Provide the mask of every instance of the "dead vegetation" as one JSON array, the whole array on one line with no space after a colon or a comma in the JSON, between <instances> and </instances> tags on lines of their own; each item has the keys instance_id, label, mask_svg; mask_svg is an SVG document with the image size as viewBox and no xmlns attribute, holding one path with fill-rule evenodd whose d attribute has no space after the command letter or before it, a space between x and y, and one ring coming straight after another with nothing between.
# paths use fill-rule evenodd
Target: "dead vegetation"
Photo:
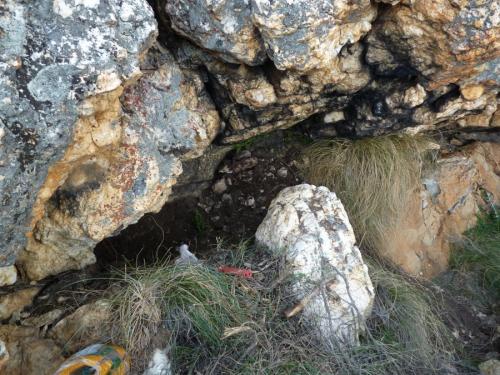
<instances>
[{"instance_id":1,"label":"dead vegetation","mask_svg":"<svg viewBox=\"0 0 500 375\"><path fill-rule=\"evenodd\" d=\"M216 258L209 264L179 266L163 263L150 267L141 267L121 274L121 290L112 300L115 306L115 325L119 330L114 338L129 348L138 363L152 350L153 336L161 325L170 332L169 344L175 374L350 374L440 374L456 360L456 347L449 329L443 322L440 315L440 301L437 292L401 275L374 261L370 261L370 273L377 291L376 303L360 346L350 347L338 344L333 348L327 348L319 342L300 314L287 320L283 311L297 303L288 286L291 281L282 256L273 256L265 251L243 245L238 248L226 249L220 243ZM255 272L251 280L219 274L215 269L222 264L251 267Z\"/></svg>"},{"instance_id":2,"label":"dead vegetation","mask_svg":"<svg viewBox=\"0 0 500 375\"><path fill-rule=\"evenodd\" d=\"M306 161L301 169L306 180L312 184L325 186L336 193L343 203L361 246L379 249L383 246L385 231L397 221L407 205L410 192L418 188L422 171L430 143L428 139L421 136L399 135L388 135L357 140L339 139L318 141L305 149L304 154Z\"/></svg>"}]
</instances>

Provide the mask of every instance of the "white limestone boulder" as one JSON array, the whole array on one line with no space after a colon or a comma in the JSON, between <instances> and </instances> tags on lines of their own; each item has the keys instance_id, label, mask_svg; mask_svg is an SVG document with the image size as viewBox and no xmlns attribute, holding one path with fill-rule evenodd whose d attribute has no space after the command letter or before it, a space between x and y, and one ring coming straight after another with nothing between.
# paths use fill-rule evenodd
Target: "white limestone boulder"
<instances>
[{"instance_id":1,"label":"white limestone boulder","mask_svg":"<svg viewBox=\"0 0 500 375\"><path fill-rule=\"evenodd\" d=\"M317 335L328 347L332 348L337 345L355 345L363 329L366 318L370 315L374 297L374 292L367 268L358 249L355 245L355 237L344 207L335 194L324 187L303 184L283 189L273 201L265 218L256 232L256 240L258 244L266 247L273 251L285 251L287 263L293 275L292 291L297 297L297 302L303 301L304 306L301 312L304 321L314 329Z\"/></svg>"}]
</instances>

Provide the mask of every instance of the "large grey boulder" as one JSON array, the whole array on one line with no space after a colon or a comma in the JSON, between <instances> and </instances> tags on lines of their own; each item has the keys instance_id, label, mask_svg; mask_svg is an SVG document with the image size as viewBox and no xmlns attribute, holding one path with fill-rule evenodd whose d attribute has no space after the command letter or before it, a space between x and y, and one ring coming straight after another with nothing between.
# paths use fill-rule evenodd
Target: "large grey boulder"
<instances>
[{"instance_id":1,"label":"large grey boulder","mask_svg":"<svg viewBox=\"0 0 500 375\"><path fill-rule=\"evenodd\" d=\"M253 24L251 8L248 0L198 0L194 1L178 0L165 0L165 9L170 16L172 27L179 33L204 48L216 52L225 60L232 63L241 62L251 65L259 65L265 61L266 56L263 42L260 38L257 29Z\"/></svg>"},{"instance_id":2,"label":"large grey boulder","mask_svg":"<svg viewBox=\"0 0 500 375\"><path fill-rule=\"evenodd\" d=\"M3 3L0 18L0 124L0 242L0 266L12 264L25 243L26 233L30 231L32 217L39 217L41 212L33 212L38 193L45 181L50 167L63 156L74 135L75 126L79 117L94 110L83 105L86 98L115 91L125 82L132 80L140 74L139 58L156 38L157 28L152 11L144 0L74 1L25 1L7 0Z\"/></svg>"},{"instance_id":3,"label":"large grey boulder","mask_svg":"<svg viewBox=\"0 0 500 375\"><path fill-rule=\"evenodd\" d=\"M365 320L370 315L374 297L374 292L367 267L364 263L359 250L355 245L355 237L346 213L339 199L325 187L302 184L282 190L273 201L265 218L256 232L256 242L278 253L284 251L287 264L293 276L293 293L302 304L302 319L311 326L318 337L331 349L340 344L355 344L364 327Z\"/></svg>"},{"instance_id":4,"label":"large grey boulder","mask_svg":"<svg viewBox=\"0 0 500 375\"><path fill-rule=\"evenodd\" d=\"M2 206L0 213L0 266L10 265L16 260L29 278L37 279L72 268L80 268L96 260L91 250L97 242L136 221L145 213L159 210L167 198L177 175L181 172L181 160L199 155L215 136L219 127L218 116L203 90L203 86L196 74L182 71L167 52L157 52L155 65L144 60L157 35L157 27L152 10L146 0L56 1L19 2L8 0L0 17L0 49L7 52L0 56L1 73L0 80L0 190ZM141 63L149 71L145 76L141 71Z\"/></svg>"},{"instance_id":5,"label":"large grey boulder","mask_svg":"<svg viewBox=\"0 0 500 375\"><path fill-rule=\"evenodd\" d=\"M263 63L267 55L280 70L290 69L304 72L321 68L329 68L344 45L355 43L369 31L376 14L376 7L371 4L369 0L357 0L349 2L324 0L300 0L296 1L276 0L198 0L194 2L187 0L163 0L164 9L169 16L173 29L202 47L214 52L226 61L251 65L258 65Z\"/></svg>"},{"instance_id":6,"label":"large grey boulder","mask_svg":"<svg viewBox=\"0 0 500 375\"><path fill-rule=\"evenodd\" d=\"M343 46L355 43L371 29L371 23L376 17L376 7L368 0L342 1L320 0L300 0L292 1L280 0L276 1L268 0L251 0L253 19L266 45L267 53L278 69L283 70L290 69L304 72L319 69L328 68L335 60Z\"/></svg>"}]
</instances>

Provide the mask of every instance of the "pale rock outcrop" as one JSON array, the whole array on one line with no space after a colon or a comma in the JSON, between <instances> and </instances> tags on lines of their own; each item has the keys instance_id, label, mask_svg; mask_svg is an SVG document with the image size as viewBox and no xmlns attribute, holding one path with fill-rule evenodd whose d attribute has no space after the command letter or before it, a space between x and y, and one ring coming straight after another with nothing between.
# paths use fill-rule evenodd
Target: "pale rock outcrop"
<instances>
[{"instance_id":1,"label":"pale rock outcrop","mask_svg":"<svg viewBox=\"0 0 500 375\"><path fill-rule=\"evenodd\" d=\"M401 221L385 234L386 240L382 255L412 275L430 278L447 269L450 252L453 241L459 239L462 233L474 226L479 209L484 204L490 205L500 203L500 145L491 143L476 143L455 154L449 155L438 160L433 171L425 175L422 181L422 188L417 190L410 199L410 204ZM483 196L489 201L484 203Z\"/></svg>"},{"instance_id":2,"label":"pale rock outcrop","mask_svg":"<svg viewBox=\"0 0 500 375\"><path fill-rule=\"evenodd\" d=\"M9 1L0 22L3 31L0 43L8 51L0 58L6 72L0 77L0 125L3 129L0 152L4 161L0 167L0 187L3 205L0 220L1 241L6 245L0 256L0 265L11 265L19 251L18 264L30 279L38 279L70 269L81 268L96 261L92 249L97 242L119 231L148 212L159 210L166 200L181 168L181 160L199 155L217 134L219 123L217 113L203 92L203 86L196 74L180 69L168 52L154 51L156 64L150 73L150 56L145 60L147 50L151 48L158 31L153 12L145 0L88 2L83 5L76 1L65 2L46 0L28 4ZM149 71L142 79L141 63Z\"/></svg>"},{"instance_id":3,"label":"pale rock outcrop","mask_svg":"<svg viewBox=\"0 0 500 375\"><path fill-rule=\"evenodd\" d=\"M202 47L215 52L226 61L234 63L241 62L250 65L259 65L265 61L266 55L263 42L260 38L257 30L252 21L252 12L249 0L198 0L194 1L178 0L163 0L162 4L170 19L173 29Z\"/></svg>"},{"instance_id":4,"label":"pale rock outcrop","mask_svg":"<svg viewBox=\"0 0 500 375\"><path fill-rule=\"evenodd\" d=\"M319 69L328 68L335 59L344 45L355 43L370 30L372 22L376 15L376 9L369 0L358 0L347 2L320 0L307 1L301 0L292 2L283 0L274 1L262 0L219 0L215 1L199 0L194 2L185 0L163 1L159 3L168 15L173 29L202 47L214 52L227 61L235 63L240 62L250 65L259 65L265 62L266 53L280 71L289 69L304 72Z\"/></svg>"},{"instance_id":5,"label":"pale rock outcrop","mask_svg":"<svg viewBox=\"0 0 500 375\"><path fill-rule=\"evenodd\" d=\"M461 82L460 84L482 83L488 85L498 85L500 52L498 36L500 32L500 4L495 0L475 1L421 0L423 1L405 1L387 10L373 25L373 31L368 38L367 61L373 64L383 73L409 61L409 65L428 79L427 87L433 89L451 83Z\"/></svg>"},{"instance_id":6,"label":"pale rock outcrop","mask_svg":"<svg viewBox=\"0 0 500 375\"><path fill-rule=\"evenodd\" d=\"M298 300L307 301L302 312L303 320L311 326L318 338L331 348L339 343L348 344L355 344L371 311L374 296L374 292L367 267L363 262L359 249L355 245L355 237L346 213L339 199L326 188L304 184L283 189L273 201L265 218L256 232L256 240L258 244L277 252L284 251L292 274L296 276L291 287Z\"/></svg>"},{"instance_id":7,"label":"pale rock outcrop","mask_svg":"<svg viewBox=\"0 0 500 375\"><path fill-rule=\"evenodd\" d=\"M265 43L268 55L279 70L292 70L304 72L327 68L335 61L343 46L355 43L371 29L371 23L376 15L376 9L369 0L358 0L347 2L323 0L272 1L266 0L251 0L251 6L253 19Z\"/></svg>"}]
</instances>

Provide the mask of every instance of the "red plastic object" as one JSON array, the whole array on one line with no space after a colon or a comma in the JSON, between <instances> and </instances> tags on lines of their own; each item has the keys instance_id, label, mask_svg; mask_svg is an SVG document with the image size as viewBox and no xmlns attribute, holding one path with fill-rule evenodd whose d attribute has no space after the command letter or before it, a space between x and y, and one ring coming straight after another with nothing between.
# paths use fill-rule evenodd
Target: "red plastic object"
<instances>
[{"instance_id":1,"label":"red plastic object","mask_svg":"<svg viewBox=\"0 0 500 375\"><path fill-rule=\"evenodd\" d=\"M222 266L218 268L218 271L224 273L241 277L249 279L253 277L253 271L249 269L239 268L227 266Z\"/></svg>"}]
</instances>

